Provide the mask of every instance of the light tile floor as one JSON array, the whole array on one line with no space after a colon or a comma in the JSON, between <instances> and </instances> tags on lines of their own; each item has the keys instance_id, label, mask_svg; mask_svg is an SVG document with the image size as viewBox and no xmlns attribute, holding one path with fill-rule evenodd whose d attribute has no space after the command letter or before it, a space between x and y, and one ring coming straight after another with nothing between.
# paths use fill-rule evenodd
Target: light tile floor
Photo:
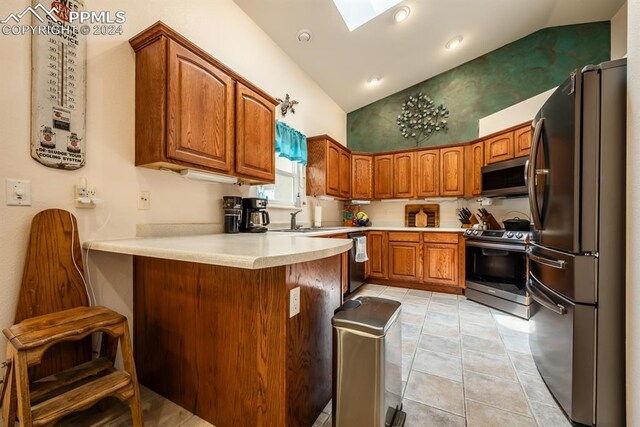
<instances>
[{"instance_id":1,"label":"light tile floor","mask_svg":"<svg viewBox=\"0 0 640 427\"><path fill-rule=\"evenodd\" d=\"M458 426L481 427L516 427L521 426L566 427L570 425L554 401L538 373L531 355L528 343L528 322L486 307L459 296L367 284L356 296L377 296L402 301L403 379L403 405L408 416L406 427L443 427ZM141 393L146 426L166 426L203 427L212 425L143 387ZM101 426L118 427L131 425L127 408L116 402L105 412L87 411L64 420L61 426ZM316 421L313 427L332 427L330 402Z\"/></svg>"},{"instance_id":2,"label":"light tile floor","mask_svg":"<svg viewBox=\"0 0 640 427\"><path fill-rule=\"evenodd\" d=\"M368 283L356 296L377 296L402 301L403 379L403 402L407 418L406 427L438 426L501 427L533 426L546 427L570 427L569 423L560 410L537 372L528 343L528 322L455 295L388 287ZM330 410L330 406L314 425L325 427L331 427Z\"/></svg>"}]
</instances>

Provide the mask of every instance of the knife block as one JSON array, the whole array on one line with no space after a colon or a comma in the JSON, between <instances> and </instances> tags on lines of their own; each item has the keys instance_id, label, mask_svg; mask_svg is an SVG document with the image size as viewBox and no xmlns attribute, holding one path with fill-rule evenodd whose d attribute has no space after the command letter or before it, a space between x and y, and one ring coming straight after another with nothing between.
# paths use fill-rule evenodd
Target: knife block
<instances>
[{"instance_id":1,"label":"knife block","mask_svg":"<svg viewBox=\"0 0 640 427\"><path fill-rule=\"evenodd\" d=\"M466 229L468 228L472 228L475 224L479 224L479 222L475 214L472 214L470 218L469 217L470 223L468 224L462 224L462 228Z\"/></svg>"}]
</instances>

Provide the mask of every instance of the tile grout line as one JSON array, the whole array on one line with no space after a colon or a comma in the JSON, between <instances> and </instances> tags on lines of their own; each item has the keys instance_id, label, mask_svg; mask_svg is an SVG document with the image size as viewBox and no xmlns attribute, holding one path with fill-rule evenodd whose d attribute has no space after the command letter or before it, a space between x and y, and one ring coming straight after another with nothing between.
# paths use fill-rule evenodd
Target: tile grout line
<instances>
[{"instance_id":1,"label":"tile grout line","mask_svg":"<svg viewBox=\"0 0 640 427\"><path fill-rule=\"evenodd\" d=\"M532 418L536 426L541 427L545 427L540 425L531 406L531 403L525 390L512 359L507 348L502 335L498 329L498 334L502 343L505 348L506 353L512 368L516 376L518 384L524 396L529 410L531 414L531 418ZM495 324L496 320L493 311L490 311L491 315Z\"/></svg>"}]
</instances>

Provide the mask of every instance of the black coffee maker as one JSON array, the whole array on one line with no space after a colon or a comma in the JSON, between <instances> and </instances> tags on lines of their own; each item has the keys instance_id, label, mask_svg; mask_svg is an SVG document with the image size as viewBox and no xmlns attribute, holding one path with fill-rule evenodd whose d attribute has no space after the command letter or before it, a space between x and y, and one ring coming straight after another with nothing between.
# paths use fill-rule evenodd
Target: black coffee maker
<instances>
[{"instance_id":1,"label":"black coffee maker","mask_svg":"<svg viewBox=\"0 0 640 427\"><path fill-rule=\"evenodd\" d=\"M267 226L270 222L268 211L265 210L267 206L267 199L261 198L244 198L242 201L242 216L240 228L240 232L262 233L267 231Z\"/></svg>"},{"instance_id":2,"label":"black coffee maker","mask_svg":"<svg viewBox=\"0 0 640 427\"><path fill-rule=\"evenodd\" d=\"M224 196L223 199L224 221L224 233L239 233L241 218L241 214L242 198L235 196Z\"/></svg>"}]
</instances>

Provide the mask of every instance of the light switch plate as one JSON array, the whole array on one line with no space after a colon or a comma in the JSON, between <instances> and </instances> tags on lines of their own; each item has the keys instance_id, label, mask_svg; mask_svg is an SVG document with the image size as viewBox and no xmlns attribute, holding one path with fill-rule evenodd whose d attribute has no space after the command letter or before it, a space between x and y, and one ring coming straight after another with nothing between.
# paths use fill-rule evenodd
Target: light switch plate
<instances>
[{"instance_id":1,"label":"light switch plate","mask_svg":"<svg viewBox=\"0 0 640 427\"><path fill-rule=\"evenodd\" d=\"M300 313L300 287L297 287L290 290L290 318L294 317L295 316Z\"/></svg>"},{"instance_id":2,"label":"light switch plate","mask_svg":"<svg viewBox=\"0 0 640 427\"><path fill-rule=\"evenodd\" d=\"M6 203L10 206L31 206L31 182L28 180L6 179Z\"/></svg>"}]
</instances>

